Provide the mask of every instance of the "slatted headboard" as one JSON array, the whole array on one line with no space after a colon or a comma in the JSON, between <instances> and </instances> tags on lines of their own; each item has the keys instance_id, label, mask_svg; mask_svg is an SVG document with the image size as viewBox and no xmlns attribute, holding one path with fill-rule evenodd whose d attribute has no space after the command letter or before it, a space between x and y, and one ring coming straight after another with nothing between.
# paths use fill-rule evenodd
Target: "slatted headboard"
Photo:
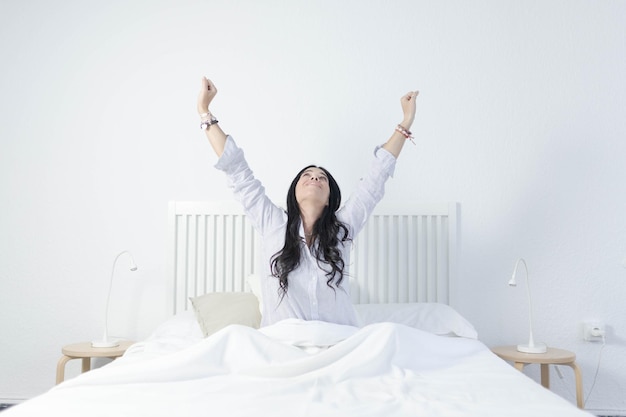
<instances>
[{"instance_id":1,"label":"slatted headboard","mask_svg":"<svg viewBox=\"0 0 626 417\"><path fill-rule=\"evenodd\" d=\"M354 303L380 303L433 302L452 304L452 286L456 274L458 222L458 203L405 204L401 208L379 205L363 230L354 241L350 264L351 295ZM258 270L259 242L239 203L234 201L210 202L174 201L169 204L169 236L168 275L172 281L171 312L176 313L190 308L189 297L216 291L247 291L246 278Z\"/></svg>"}]
</instances>

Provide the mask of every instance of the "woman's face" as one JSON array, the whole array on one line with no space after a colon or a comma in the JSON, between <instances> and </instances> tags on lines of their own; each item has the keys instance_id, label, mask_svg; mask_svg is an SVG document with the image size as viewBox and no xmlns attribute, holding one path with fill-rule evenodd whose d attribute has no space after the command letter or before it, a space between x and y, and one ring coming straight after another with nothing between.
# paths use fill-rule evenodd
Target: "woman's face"
<instances>
[{"instance_id":1,"label":"woman's face","mask_svg":"<svg viewBox=\"0 0 626 417\"><path fill-rule=\"evenodd\" d=\"M322 169L316 167L312 167L305 170L300 176L296 185L295 193L297 204L301 204L306 201L320 204L324 206L328 205L330 193L329 179Z\"/></svg>"}]
</instances>

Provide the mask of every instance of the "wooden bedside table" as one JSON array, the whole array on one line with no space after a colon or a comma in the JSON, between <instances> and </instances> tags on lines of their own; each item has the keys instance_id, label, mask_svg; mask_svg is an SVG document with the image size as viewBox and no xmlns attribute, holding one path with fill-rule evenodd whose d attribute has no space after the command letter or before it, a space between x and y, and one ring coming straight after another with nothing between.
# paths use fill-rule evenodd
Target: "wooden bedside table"
<instances>
[{"instance_id":1,"label":"wooden bedside table","mask_svg":"<svg viewBox=\"0 0 626 417\"><path fill-rule=\"evenodd\" d=\"M529 364L540 364L541 368L541 383L544 387L549 389L550 382L549 369L549 365L565 365L571 367L574 371L576 387L576 398L578 408L584 408L582 381L582 377L580 369L575 361L576 357L575 353L566 350L548 347L547 352L538 354L530 354L517 351L516 346L500 346L491 349L493 353L505 360L513 362L516 369L523 371L524 367Z\"/></svg>"},{"instance_id":2,"label":"wooden bedside table","mask_svg":"<svg viewBox=\"0 0 626 417\"><path fill-rule=\"evenodd\" d=\"M58 362L57 367L56 384L58 384L64 380L65 372L65 367L68 361L75 359L82 359L82 373L91 370L91 358L101 357L114 359L123 355L127 348L131 346L134 342L130 341L120 341L118 346L107 348L96 348L91 346L91 342L84 342L67 345L62 348L63 355Z\"/></svg>"}]
</instances>

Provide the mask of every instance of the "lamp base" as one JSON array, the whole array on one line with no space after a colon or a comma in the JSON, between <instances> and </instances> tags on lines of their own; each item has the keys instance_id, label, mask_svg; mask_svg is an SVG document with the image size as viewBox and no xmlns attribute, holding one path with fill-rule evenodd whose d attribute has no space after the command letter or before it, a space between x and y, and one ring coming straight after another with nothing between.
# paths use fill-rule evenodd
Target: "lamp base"
<instances>
[{"instance_id":1,"label":"lamp base","mask_svg":"<svg viewBox=\"0 0 626 417\"><path fill-rule=\"evenodd\" d=\"M520 352L534 354L546 353L547 351L547 345L542 343L538 343L531 346L527 344L523 344L517 345L517 350Z\"/></svg>"},{"instance_id":2,"label":"lamp base","mask_svg":"<svg viewBox=\"0 0 626 417\"><path fill-rule=\"evenodd\" d=\"M110 348L119 346L119 342L117 341L113 341L102 340L98 341L93 341L91 342L91 346L95 348Z\"/></svg>"}]
</instances>

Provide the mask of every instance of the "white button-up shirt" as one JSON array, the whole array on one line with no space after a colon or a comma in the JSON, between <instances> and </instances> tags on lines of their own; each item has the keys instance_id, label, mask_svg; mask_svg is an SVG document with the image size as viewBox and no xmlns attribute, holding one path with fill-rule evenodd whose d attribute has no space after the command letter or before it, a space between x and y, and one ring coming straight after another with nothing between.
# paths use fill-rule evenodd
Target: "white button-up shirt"
<instances>
[{"instance_id":1,"label":"white button-up shirt","mask_svg":"<svg viewBox=\"0 0 626 417\"><path fill-rule=\"evenodd\" d=\"M300 225L301 247L301 258L299 266L288 275L288 290L283 299L279 290L279 280L271 274L270 259L284 247L287 215L285 211L271 202L267 196L261 182L255 178L244 157L244 153L235 143L232 137L228 136L224 151L215 167L225 172L236 197L242 204L248 218L261 237L262 245L262 259L260 275L263 301L262 326L269 325L287 318L297 318L307 320L317 320L350 325L357 325L357 318L350 299L349 275L351 240L339 245L344 265L344 278L338 286L335 281L331 289L327 284L326 270L322 269L306 243L302 224ZM363 227L376 204L383 198L385 181L393 174L396 160L394 156L379 145L374 152L374 158L368 173L359 183L355 191L346 202L337 212L337 218L349 228L349 236L352 240Z\"/></svg>"}]
</instances>

